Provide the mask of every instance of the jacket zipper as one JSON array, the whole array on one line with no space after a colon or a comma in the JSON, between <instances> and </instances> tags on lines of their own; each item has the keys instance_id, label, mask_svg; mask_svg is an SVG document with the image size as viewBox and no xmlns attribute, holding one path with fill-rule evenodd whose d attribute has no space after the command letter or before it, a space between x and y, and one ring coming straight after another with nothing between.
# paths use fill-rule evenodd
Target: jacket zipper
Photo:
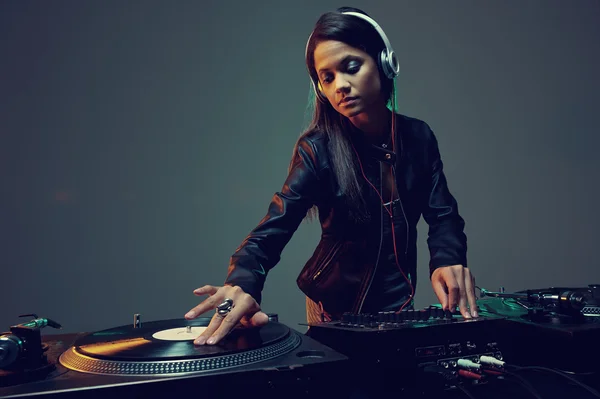
<instances>
[{"instance_id":1,"label":"jacket zipper","mask_svg":"<svg viewBox=\"0 0 600 399\"><path fill-rule=\"evenodd\" d=\"M380 207L380 241L375 266L368 285L361 299L359 307L357 313L361 313L363 305L369 290L372 284L378 265L380 258L383 241L383 219L384 215L383 210L383 203ZM383 192L383 172L381 163L379 163L380 179L380 192Z\"/></svg>"},{"instance_id":2,"label":"jacket zipper","mask_svg":"<svg viewBox=\"0 0 600 399\"><path fill-rule=\"evenodd\" d=\"M409 233L409 226L405 211L404 210L402 198L399 191L397 187L396 172L395 164L394 166L393 164L392 169L392 170L394 182L396 186L396 190L398 193L398 197L400 205L404 220L405 220L406 232L405 249L404 254L406 257L408 249Z\"/></svg>"},{"instance_id":3,"label":"jacket zipper","mask_svg":"<svg viewBox=\"0 0 600 399\"><path fill-rule=\"evenodd\" d=\"M405 223L406 228L405 249L404 254L406 259L407 257L409 238L409 226L408 221L403 205L402 197L397 187L396 170L395 165L392 166L392 171L394 182L396 186L396 191L398 192L398 196L401 209ZM407 276L408 283L412 286L412 279L409 270ZM410 299L411 301L411 305L413 305L412 301L414 301L414 294ZM413 288L413 294L414 292L414 286Z\"/></svg>"},{"instance_id":4,"label":"jacket zipper","mask_svg":"<svg viewBox=\"0 0 600 399\"><path fill-rule=\"evenodd\" d=\"M383 204L380 208L380 215L381 221L380 232L380 242L374 270L369 283L365 292L361 300L357 313L361 313L362 307L373 281L378 265L380 258L383 239L383 219L384 215ZM405 249L404 254L406 257L408 251L409 231L409 227L400 192L397 187L396 174L395 165L392 165L392 170L395 187L398 194L398 198L405 223L406 228L405 241ZM383 192L383 175L381 163L379 164L380 170L380 192Z\"/></svg>"},{"instance_id":5,"label":"jacket zipper","mask_svg":"<svg viewBox=\"0 0 600 399\"><path fill-rule=\"evenodd\" d=\"M330 252L327 256L323 262L323 264L312 277L312 281L315 281L329 265L331 261L331 260L337 252L340 246L340 241L338 241L332 248Z\"/></svg>"}]
</instances>

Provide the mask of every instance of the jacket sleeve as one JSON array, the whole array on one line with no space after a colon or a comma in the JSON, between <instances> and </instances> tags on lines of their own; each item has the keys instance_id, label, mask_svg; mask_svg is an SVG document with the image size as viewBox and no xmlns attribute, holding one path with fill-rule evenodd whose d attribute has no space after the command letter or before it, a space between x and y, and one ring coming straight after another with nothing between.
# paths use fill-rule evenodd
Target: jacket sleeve
<instances>
[{"instance_id":1,"label":"jacket sleeve","mask_svg":"<svg viewBox=\"0 0 600 399\"><path fill-rule=\"evenodd\" d=\"M457 202L449 190L445 175L436 137L429 127L424 123L426 141L427 175L425 201L423 208L423 216L429 227L428 237L427 241L430 253L430 277L434 270L442 266L461 265L467 268L467 238L464 232L465 223L458 210Z\"/></svg>"},{"instance_id":2,"label":"jacket sleeve","mask_svg":"<svg viewBox=\"0 0 600 399\"><path fill-rule=\"evenodd\" d=\"M314 145L309 139L301 138L298 143L287 177L281 190L272 197L267 213L258 224L241 243L230 259L228 271L225 284L240 287L260 304L262 298L261 294L267 274L279 261L282 252L308 211L316 202L319 192L320 185Z\"/></svg>"}]
</instances>

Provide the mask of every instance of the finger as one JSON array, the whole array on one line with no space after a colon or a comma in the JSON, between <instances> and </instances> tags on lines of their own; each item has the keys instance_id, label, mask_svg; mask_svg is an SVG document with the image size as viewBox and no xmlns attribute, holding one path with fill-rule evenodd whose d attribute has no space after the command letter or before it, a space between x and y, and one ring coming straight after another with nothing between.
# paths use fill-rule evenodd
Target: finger
<instances>
[{"instance_id":1,"label":"finger","mask_svg":"<svg viewBox=\"0 0 600 399\"><path fill-rule=\"evenodd\" d=\"M459 308L460 312L465 319L472 318L467 307L467 296L465 282L465 278L464 267L460 266L457 268L453 269L453 273L457 282L459 289Z\"/></svg>"},{"instance_id":2,"label":"finger","mask_svg":"<svg viewBox=\"0 0 600 399\"><path fill-rule=\"evenodd\" d=\"M222 320L216 331L213 332L206 342L207 344L212 345L217 343L224 337L230 333L232 329L236 326L243 316L249 313L250 309L249 304L244 301L238 299L238 302L244 302L240 305L238 305L231 310Z\"/></svg>"},{"instance_id":3,"label":"finger","mask_svg":"<svg viewBox=\"0 0 600 399\"><path fill-rule=\"evenodd\" d=\"M218 291L219 287L217 287L210 285L205 285L205 286L198 288L193 291L194 295L200 296L203 295L213 295Z\"/></svg>"},{"instance_id":4,"label":"finger","mask_svg":"<svg viewBox=\"0 0 600 399\"><path fill-rule=\"evenodd\" d=\"M445 282L448 290L448 295L449 297L448 302L448 307L451 312L454 313L459 303L460 292L460 288L453 272L449 270L449 273L447 273Z\"/></svg>"},{"instance_id":5,"label":"finger","mask_svg":"<svg viewBox=\"0 0 600 399\"><path fill-rule=\"evenodd\" d=\"M447 310L448 302L448 296L446 287L442 280L438 279L436 279L436 280L432 282L433 288L436 295L442 307L442 309Z\"/></svg>"},{"instance_id":6,"label":"finger","mask_svg":"<svg viewBox=\"0 0 600 399\"><path fill-rule=\"evenodd\" d=\"M477 306L475 292L475 288L474 278L471 274L470 270L467 268L465 268L465 288L468 300L469 305L470 313L472 317L478 317Z\"/></svg>"},{"instance_id":7,"label":"finger","mask_svg":"<svg viewBox=\"0 0 600 399\"><path fill-rule=\"evenodd\" d=\"M240 323L245 327L256 327L264 325L268 323L269 319L268 315L262 311L258 311L253 315L251 317L245 316L240 320Z\"/></svg>"},{"instance_id":8,"label":"finger","mask_svg":"<svg viewBox=\"0 0 600 399\"><path fill-rule=\"evenodd\" d=\"M194 318L210 310L215 308L222 302L224 298L224 294L214 294L206 299L198 305L190 310L184 317L189 320Z\"/></svg>"},{"instance_id":9,"label":"finger","mask_svg":"<svg viewBox=\"0 0 600 399\"><path fill-rule=\"evenodd\" d=\"M211 336L220 326L224 318L216 312L211 319L211 320L204 332L198 336L194 342L194 344L200 345L204 345Z\"/></svg>"}]
</instances>

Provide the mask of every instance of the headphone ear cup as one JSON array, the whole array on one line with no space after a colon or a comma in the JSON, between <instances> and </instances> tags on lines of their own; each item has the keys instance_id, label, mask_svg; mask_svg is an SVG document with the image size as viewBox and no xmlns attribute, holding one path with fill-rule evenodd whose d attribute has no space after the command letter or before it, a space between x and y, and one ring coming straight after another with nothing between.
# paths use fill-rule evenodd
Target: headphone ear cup
<instances>
[{"instance_id":1,"label":"headphone ear cup","mask_svg":"<svg viewBox=\"0 0 600 399\"><path fill-rule=\"evenodd\" d=\"M315 83L313 80L313 85L317 99L322 102L326 102L327 100L326 96L324 95L322 86L320 82L318 81Z\"/></svg>"},{"instance_id":2,"label":"headphone ear cup","mask_svg":"<svg viewBox=\"0 0 600 399\"><path fill-rule=\"evenodd\" d=\"M389 80L391 77L389 65L389 62L386 51L384 49L380 54L380 63L382 70L383 73Z\"/></svg>"},{"instance_id":3,"label":"headphone ear cup","mask_svg":"<svg viewBox=\"0 0 600 399\"><path fill-rule=\"evenodd\" d=\"M398 61L396 57L394 52L388 53L387 49L384 49L380 54L380 62L382 70L384 74L388 79L392 79L398 76L399 68Z\"/></svg>"}]
</instances>

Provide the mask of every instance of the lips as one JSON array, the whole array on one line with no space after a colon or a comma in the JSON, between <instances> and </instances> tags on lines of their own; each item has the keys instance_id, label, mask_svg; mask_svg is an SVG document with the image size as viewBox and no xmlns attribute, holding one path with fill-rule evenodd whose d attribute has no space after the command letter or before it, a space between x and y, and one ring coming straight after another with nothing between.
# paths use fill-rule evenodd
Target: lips
<instances>
[{"instance_id":1,"label":"lips","mask_svg":"<svg viewBox=\"0 0 600 399\"><path fill-rule=\"evenodd\" d=\"M359 97L346 97L342 99L339 104L341 105L345 103L349 102L358 98Z\"/></svg>"}]
</instances>

